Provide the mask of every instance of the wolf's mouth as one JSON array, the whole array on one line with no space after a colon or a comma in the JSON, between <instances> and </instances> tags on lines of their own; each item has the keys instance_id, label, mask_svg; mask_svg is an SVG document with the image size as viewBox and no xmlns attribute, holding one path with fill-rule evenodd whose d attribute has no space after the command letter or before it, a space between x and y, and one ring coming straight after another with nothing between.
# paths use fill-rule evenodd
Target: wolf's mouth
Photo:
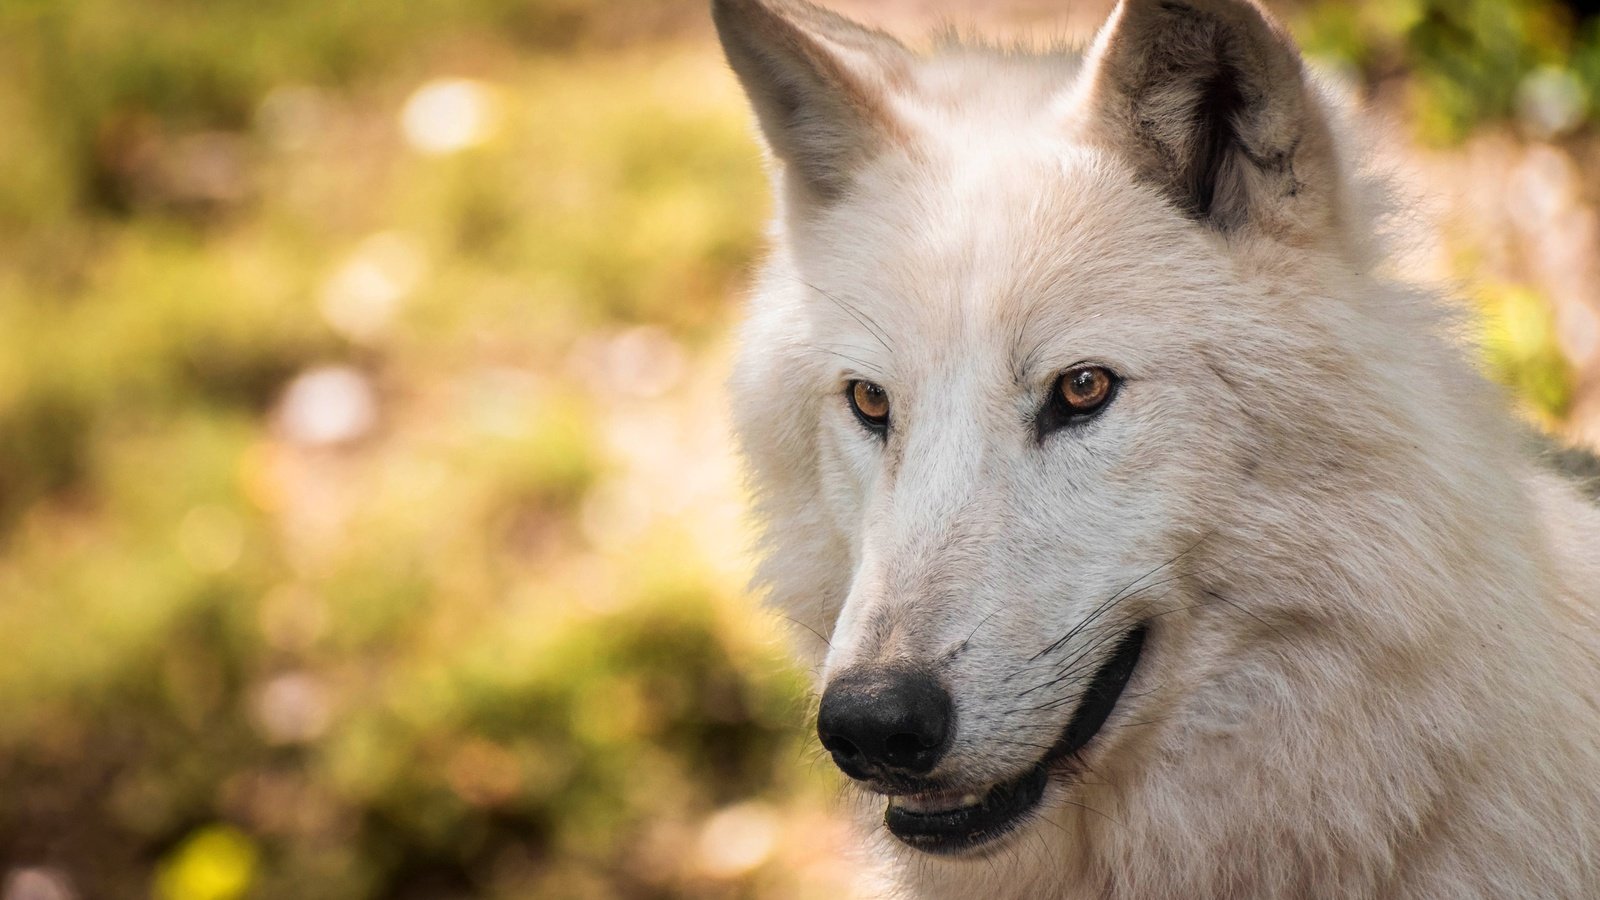
<instances>
[{"instance_id":1,"label":"wolf's mouth","mask_svg":"<svg viewBox=\"0 0 1600 900\"><path fill-rule=\"evenodd\" d=\"M888 800L884 824L893 835L911 847L936 855L955 855L977 849L1009 833L1022 823L1040 804L1053 769L1068 774L1070 767L1061 766L1093 739L1109 718L1138 664L1146 635L1146 626L1140 625L1123 637L1107 661L1094 674L1080 704L1053 747L1039 762L1015 779L968 791L941 791L895 795Z\"/></svg>"}]
</instances>

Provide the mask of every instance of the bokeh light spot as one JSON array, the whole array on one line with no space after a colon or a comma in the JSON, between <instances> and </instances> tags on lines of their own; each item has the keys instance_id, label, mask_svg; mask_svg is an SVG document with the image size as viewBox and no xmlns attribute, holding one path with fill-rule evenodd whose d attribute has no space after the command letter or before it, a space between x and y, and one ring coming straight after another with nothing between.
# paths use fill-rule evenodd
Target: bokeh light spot
<instances>
[{"instance_id":1,"label":"bokeh light spot","mask_svg":"<svg viewBox=\"0 0 1600 900\"><path fill-rule=\"evenodd\" d=\"M77 900L78 895L73 889L65 873L46 867L17 868L7 874L0 890L0 900Z\"/></svg>"},{"instance_id":2,"label":"bokeh light spot","mask_svg":"<svg viewBox=\"0 0 1600 900\"><path fill-rule=\"evenodd\" d=\"M326 366L313 369L298 376L290 385L281 403L278 419L284 436L293 442L311 446L327 446L350 442L365 436L377 420L377 401L372 387L364 373L349 366Z\"/></svg>"},{"instance_id":3,"label":"bokeh light spot","mask_svg":"<svg viewBox=\"0 0 1600 900\"><path fill-rule=\"evenodd\" d=\"M253 882L258 861L258 852L254 844L241 832L229 826L210 826L196 833L178 847L157 876L155 894L159 900L235 900L243 895Z\"/></svg>"},{"instance_id":4,"label":"bokeh light spot","mask_svg":"<svg viewBox=\"0 0 1600 900\"><path fill-rule=\"evenodd\" d=\"M723 809L709 818L701 829L697 845L697 858L701 871L714 878L733 878L744 874L760 866L770 858L776 845L779 831L779 820L770 807L756 800Z\"/></svg>"},{"instance_id":5,"label":"bokeh light spot","mask_svg":"<svg viewBox=\"0 0 1600 900\"><path fill-rule=\"evenodd\" d=\"M417 89L405 103L401 116L402 129L408 143L417 151L427 155L447 155L477 146L489 140L498 130L502 116L499 100L491 88L483 83L467 79L438 79L426 83Z\"/></svg>"}]
</instances>

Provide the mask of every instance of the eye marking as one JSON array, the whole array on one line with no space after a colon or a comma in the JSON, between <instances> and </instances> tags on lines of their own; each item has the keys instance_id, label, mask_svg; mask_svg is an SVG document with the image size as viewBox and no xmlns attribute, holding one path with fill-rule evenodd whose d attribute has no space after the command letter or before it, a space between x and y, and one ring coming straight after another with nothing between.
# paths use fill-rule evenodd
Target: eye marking
<instances>
[{"instance_id":1,"label":"eye marking","mask_svg":"<svg viewBox=\"0 0 1600 900\"><path fill-rule=\"evenodd\" d=\"M1094 365L1077 365L1063 372L1053 384L1048 398L1036 421L1040 441L1056 430L1081 424L1095 417L1115 398L1122 381L1114 372L1102 366Z\"/></svg>"},{"instance_id":2,"label":"eye marking","mask_svg":"<svg viewBox=\"0 0 1600 900\"><path fill-rule=\"evenodd\" d=\"M881 438L885 437L888 429L891 404L886 390L875 383L863 380L852 380L846 386L846 397L854 414L866 429Z\"/></svg>"}]
</instances>

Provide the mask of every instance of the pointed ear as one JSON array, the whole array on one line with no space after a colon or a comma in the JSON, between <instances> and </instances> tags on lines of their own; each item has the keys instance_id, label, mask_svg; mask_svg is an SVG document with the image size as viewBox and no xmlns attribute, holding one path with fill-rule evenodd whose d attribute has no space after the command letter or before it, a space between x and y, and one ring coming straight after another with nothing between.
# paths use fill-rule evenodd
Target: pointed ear
<instances>
[{"instance_id":1,"label":"pointed ear","mask_svg":"<svg viewBox=\"0 0 1600 900\"><path fill-rule=\"evenodd\" d=\"M1337 209L1338 173L1328 124L1304 71L1299 52L1287 34L1252 0L1121 0L1090 52L1086 123L1091 136L1128 157L1142 178L1155 185L1189 216L1226 232L1254 224L1278 236L1307 238L1330 226Z\"/></svg>"},{"instance_id":2,"label":"pointed ear","mask_svg":"<svg viewBox=\"0 0 1600 900\"><path fill-rule=\"evenodd\" d=\"M893 83L907 73L912 57L906 48L887 35L856 24L801 0L712 0L713 17L729 63L741 81L772 151L784 163L790 183L816 202L830 201L845 191L857 169L899 133L885 98Z\"/></svg>"}]
</instances>

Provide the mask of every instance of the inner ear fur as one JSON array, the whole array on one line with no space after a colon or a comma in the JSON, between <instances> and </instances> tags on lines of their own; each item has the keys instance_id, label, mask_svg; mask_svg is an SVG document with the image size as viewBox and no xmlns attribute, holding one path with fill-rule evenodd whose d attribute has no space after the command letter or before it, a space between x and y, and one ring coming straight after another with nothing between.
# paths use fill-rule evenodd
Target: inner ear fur
<instances>
[{"instance_id":1,"label":"inner ear fur","mask_svg":"<svg viewBox=\"0 0 1600 900\"><path fill-rule=\"evenodd\" d=\"M1337 176L1329 128L1291 37L1252 0L1122 0L1091 50L1088 125L1092 134L1130 160L1140 178L1158 187L1184 214L1225 232L1256 224L1283 237L1306 236L1330 225L1336 209Z\"/></svg>"},{"instance_id":2,"label":"inner ear fur","mask_svg":"<svg viewBox=\"0 0 1600 900\"><path fill-rule=\"evenodd\" d=\"M889 87L906 72L913 55L890 36L801 0L712 0L712 15L727 58L747 94L769 147L784 165L791 184L807 201L828 202L846 191L856 171L900 133L885 98Z\"/></svg>"}]
</instances>

